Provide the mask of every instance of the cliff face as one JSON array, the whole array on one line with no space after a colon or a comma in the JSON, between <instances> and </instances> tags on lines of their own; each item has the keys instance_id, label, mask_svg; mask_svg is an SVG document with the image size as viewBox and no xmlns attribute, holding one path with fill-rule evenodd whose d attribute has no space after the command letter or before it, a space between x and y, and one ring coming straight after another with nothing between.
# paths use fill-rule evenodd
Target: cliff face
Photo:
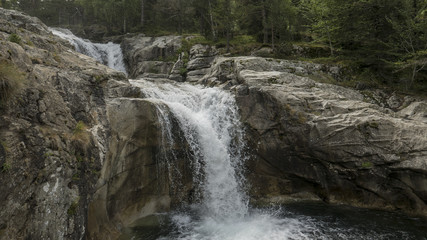
<instances>
[{"instance_id":1,"label":"cliff face","mask_svg":"<svg viewBox=\"0 0 427 240\"><path fill-rule=\"evenodd\" d=\"M78 53L65 41L51 34L46 26L37 19L15 11L0 9L0 141L0 206L0 239L116 239L120 233L120 228L141 217L161 211L165 211L178 202L187 198L185 194L191 187L192 178L188 170L188 158L178 155L176 166L178 171L185 173L181 182L183 187L171 189L170 174L161 164L162 136L155 105L141 98L140 90L131 86L123 73L111 69L84 55ZM179 135L179 128L175 127L174 134ZM177 144L176 148L185 149L183 145Z\"/></svg>"},{"instance_id":2,"label":"cliff face","mask_svg":"<svg viewBox=\"0 0 427 240\"><path fill-rule=\"evenodd\" d=\"M248 166L249 178L252 186L251 195L255 201L282 202L291 199L319 199L334 203L346 203L351 205L395 209L399 209L418 214L427 214L427 114L427 102L414 100L407 102L407 98L397 99L396 111L371 103L371 99L357 91L333 85L318 83L302 75L313 75L325 73L325 69L319 65L251 57L240 57L236 58L218 58L211 70L200 82L221 85L236 92L237 103L241 111L242 120L247 126L248 141L252 147L254 157ZM299 69L304 69L305 73L296 74ZM228 77L223 81L224 72Z\"/></svg>"},{"instance_id":3,"label":"cliff face","mask_svg":"<svg viewBox=\"0 0 427 240\"><path fill-rule=\"evenodd\" d=\"M126 81L125 76L102 65L85 56L72 51L66 42L52 35L44 24L38 20L17 12L0 9L0 66L1 70L0 79L2 86L0 117L0 137L1 141L0 162L0 205L0 239L80 239L84 236L87 223L87 209L106 154L110 130L106 112L106 101L114 91L108 86L117 81Z\"/></svg>"}]
</instances>

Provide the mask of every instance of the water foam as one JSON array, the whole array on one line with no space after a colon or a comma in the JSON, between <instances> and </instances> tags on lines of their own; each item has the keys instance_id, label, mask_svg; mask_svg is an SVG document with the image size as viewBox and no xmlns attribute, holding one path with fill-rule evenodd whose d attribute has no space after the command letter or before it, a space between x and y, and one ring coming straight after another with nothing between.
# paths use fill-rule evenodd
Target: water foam
<instances>
[{"instance_id":1,"label":"water foam","mask_svg":"<svg viewBox=\"0 0 427 240\"><path fill-rule=\"evenodd\" d=\"M195 204L189 209L175 213L171 219L176 229L168 235L159 239L219 240L302 239L308 239L304 230L308 229L307 223L296 219L275 217L271 211L263 212L249 212L248 197L244 189L245 181L243 174L243 166L246 158L244 154L245 148L244 133L234 98L232 94L217 88L208 88L188 84L156 83L143 80L129 80L133 85L141 88L144 95L158 105L160 112L160 119L164 119L164 105L168 107L178 121L188 143L195 157L193 169L194 182L198 183L201 194L200 204ZM163 129L169 134L167 129Z\"/></svg>"}]
</instances>

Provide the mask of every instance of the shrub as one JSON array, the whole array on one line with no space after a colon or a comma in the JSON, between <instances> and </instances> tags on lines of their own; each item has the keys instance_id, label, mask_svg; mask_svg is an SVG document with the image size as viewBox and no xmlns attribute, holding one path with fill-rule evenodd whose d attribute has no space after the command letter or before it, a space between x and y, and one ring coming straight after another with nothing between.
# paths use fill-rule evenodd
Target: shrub
<instances>
[{"instance_id":1,"label":"shrub","mask_svg":"<svg viewBox=\"0 0 427 240\"><path fill-rule=\"evenodd\" d=\"M25 74L18 69L15 65L7 61L0 61L0 104L4 104L8 100L16 93L22 88L25 82Z\"/></svg>"},{"instance_id":2,"label":"shrub","mask_svg":"<svg viewBox=\"0 0 427 240\"><path fill-rule=\"evenodd\" d=\"M1 169L2 169L2 172L8 172L11 168L11 167L10 163L6 163L8 162L4 163Z\"/></svg>"},{"instance_id":3,"label":"shrub","mask_svg":"<svg viewBox=\"0 0 427 240\"><path fill-rule=\"evenodd\" d=\"M13 43L21 44L21 40L22 42L21 38L16 34L14 33L10 35L8 39L9 39L10 42L15 42Z\"/></svg>"},{"instance_id":4,"label":"shrub","mask_svg":"<svg viewBox=\"0 0 427 240\"><path fill-rule=\"evenodd\" d=\"M87 131L87 126L81 121L79 121L76 125L75 130L74 128L73 133L72 140L75 140L79 142L84 145L88 145L90 138L89 134Z\"/></svg>"},{"instance_id":5,"label":"shrub","mask_svg":"<svg viewBox=\"0 0 427 240\"><path fill-rule=\"evenodd\" d=\"M67 214L70 216L72 216L76 214L78 209L79 203L80 198L78 198L74 200L71 204L67 211Z\"/></svg>"}]
</instances>

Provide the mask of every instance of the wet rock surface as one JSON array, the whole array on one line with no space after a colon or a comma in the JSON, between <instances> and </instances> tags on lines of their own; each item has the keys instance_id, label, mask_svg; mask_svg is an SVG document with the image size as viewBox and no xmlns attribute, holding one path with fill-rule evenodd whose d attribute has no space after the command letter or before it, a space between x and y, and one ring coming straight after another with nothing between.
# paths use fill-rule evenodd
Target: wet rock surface
<instances>
[{"instance_id":1,"label":"wet rock surface","mask_svg":"<svg viewBox=\"0 0 427 240\"><path fill-rule=\"evenodd\" d=\"M166 168L158 151L162 148L161 129L155 109L155 105L142 99L141 90L130 85L124 74L109 68L84 55L75 52L69 43L51 34L46 26L37 19L15 11L0 9L0 68L5 74L0 80L6 82L7 90L14 89L6 94L0 93L0 191L0 239L111 239L118 235L121 228L142 216L169 209L182 201L187 201L192 179L186 162L190 158L179 155L175 166L183 174L182 181L170 182L171 172ZM175 148L184 149L179 143ZM178 137L179 131L175 128L174 132ZM167 52L162 57L169 57Z\"/></svg>"},{"instance_id":2,"label":"wet rock surface","mask_svg":"<svg viewBox=\"0 0 427 240\"><path fill-rule=\"evenodd\" d=\"M127 65L130 78L148 77L155 78L167 78L171 72L173 66L176 60L176 56L178 55L177 51L181 46L181 36L144 37L143 35L138 35L133 37L124 39L121 44L124 55L124 59Z\"/></svg>"},{"instance_id":3,"label":"wet rock surface","mask_svg":"<svg viewBox=\"0 0 427 240\"><path fill-rule=\"evenodd\" d=\"M243 122L247 125L248 140L253 150L253 158L248 167L249 178L252 186L251 195L254 200L280 202L292 198L317 199L333 203L345 203L358 206L398 209L417 214L427 214L425 182L427 178L427 131L425 103L420 100L394 110L373 103L358 91L328 84L318 83L298 73L300 67L311 74L322 71L323 66L303 63L248 57L218 58L210 73L200 81L213 85L218 85L235 91Z\"/></svg>"}]
</instances>

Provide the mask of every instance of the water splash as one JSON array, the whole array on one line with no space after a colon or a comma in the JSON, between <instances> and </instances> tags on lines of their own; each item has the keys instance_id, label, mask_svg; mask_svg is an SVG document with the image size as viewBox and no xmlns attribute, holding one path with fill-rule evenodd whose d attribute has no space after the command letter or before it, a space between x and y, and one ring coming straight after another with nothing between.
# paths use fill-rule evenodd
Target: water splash
<instances>
[{"instance_id":1,"label":"water splash","mask_svg":"<svg viewBox=\"0 0 427 240\"><path fill-rule=\"evenodd\" d=\"M373 215L361 215L361 221L356 221L342 217L354 215L355 211L342 210L337 215L329 214L324 205L319 207L321 214L314 212L306 214L290 209L278 207L259 209L248 206L248 197L244 188L243 166L246 158L245 154L244 132L241 124L233 95L228 92L215 88L208 88L181 83L161 82L151 82L143 80L129 80L133 85L140 88L147 99L157 106L160 121L163 127L163 138L173 143L174 137L170 128L175 125L171 123L172 119L177 122L191 150L192 156L193 181L198 184L200 195L199 201L168 214L161 214L162 222L157 230L146 226L140 229L136 228L131 239L190 240L307 240L315 239L328 240L336 239L365 240L376 239L380 240L391 239L427 239L421 237L423 233L413 236L400 226L398 232L387 224L382 228L368 221ZM304 203L304 210L310 212L308 204Z\"/></svg>"},{"instance_id":2,"label":"water splash","mask_svg":"<svg viewBox=\"0 0 427 240\"><path fill-rule=\"evenodd\" d=\"M193 162L193 171L194 182L199 184L203 215L216 219L243 218L248 212L247 196L243 190L242 163L245 159L243 150L245 146L243 136L244 136L234 98L230 93L216 88L206 88L185 84L173 84L169 83L157 84L142 80L131 80L132 84L139 87L146 97L159 100L168 107L178 121L186 139L195 158ZM158 105L159 112L163 112L162 105ZM165 129L167 136L169 130Z\"/></svg>"},{"instance_id":3,"label":"water splash","mask_svg":"<svg viewBox=\"0 0 427 240\"><path fill-rule=\"evenodd\" d=\"M76 51L91 57L95 59L99 62L112 68L122 72L127 73L126 70L123 59L123 56L121 48L119 44L115 44L111 42L105 44L97 43L92 43L91 41L77 37L70 31L66 29L56 28L49 28L50 31L55 35L67 40L75 47Z\"/></svg>"}]
</instances>

